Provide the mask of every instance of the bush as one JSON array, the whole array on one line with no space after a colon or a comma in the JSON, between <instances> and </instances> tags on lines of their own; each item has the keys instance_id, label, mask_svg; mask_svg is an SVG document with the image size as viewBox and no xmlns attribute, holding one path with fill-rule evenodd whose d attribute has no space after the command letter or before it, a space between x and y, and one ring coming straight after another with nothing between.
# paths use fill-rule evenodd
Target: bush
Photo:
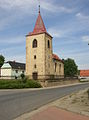
<instances>
[{"instance_id":1,"label":"bush","mask_svg":"<svg viewBox=\"0 0 89 120\"><path fill-rule=\"evenodd\" d=\"M89 88L87 91L88 95L88 100L89 98Z\"/></svg>"},{"instance_id":2,"label":"bush","mask_svg":"<svg viewBox=\"0 0 89 120\"><path fill-rule=\"evenodd\" d=\"M17 89L24 88L24 84L23 84L18 80L0 80L0 89Z\"/></svg>"},{"instance_id":3,"label":"bush","mask_svg":"<svg viewBox=\"0 0 89 120\"><path fill-rule=\"evenodd\" d=\"M22 80L23 78L24 80L25 76L22 72L21 77Z\"/></svg>"},{"instance_id":4,"label":"bush","mask_svg":"<svg viewBox=\"0 0 89 120\"><path fill-rule=\"evenodd\" d=\"M28 79L29 81L29 77L24 75L25 74L21 74L21 82L26 83L27 81Z\"/></svg>"},{"instance_id":5,"label":"bush","mask_svg":"<svg viewBox=\"0 0 89 120\"><path fill-rule=\"evenodd\" d=\"M28 80L26 83L26 88L41 88L42 87L41 84L36 81L32 80Z\"/></svg>"},{"instance_id":6,"label":"bush","mask_svg":"<svg viewBox=\"0 0 89 120\"><path fill-rule=\"evenodd\" d=\"M37 82L32 80L27 80L27 77L25 82L24 82L21 80L0 80L0 89L16 89L29 88L40 88L43 86L39 85L41 84Z\"/></svg>"}]
</instances>

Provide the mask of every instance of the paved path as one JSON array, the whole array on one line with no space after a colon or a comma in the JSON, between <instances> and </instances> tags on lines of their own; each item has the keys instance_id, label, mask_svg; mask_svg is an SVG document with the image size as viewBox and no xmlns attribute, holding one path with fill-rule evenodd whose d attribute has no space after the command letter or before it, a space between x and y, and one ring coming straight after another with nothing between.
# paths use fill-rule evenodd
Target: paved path
<instances>
[{"instance_id":1,"label":"paved path","mask_svg":"<svg viewBox=\"0 0 89 120\"><path fill-rule=\"evenodd\" d=\"M31 120L89 120L89 117L80 115L78 114L63 110L56 107L48 107L48 108L43 111L42 111L38 113L33 116L31 116L33 117L29 119Z\"/></svg>"},{"instance_id":2,"label":"paved path","mask_svg":"<svg viewBox=\"0 0 89 120\"><path fill-rule=\"evenodd\" d=\"M0 91L0 120L12 120L25 113L30 112L36 109L53 101L58 99L75 91L89 87L89 83L84 84L72 86L69 86L49 89L39 90L32 90L34 91L26 90L16 90L14 91L15 90L5 91Z\"/></svg>"}]
</instances>

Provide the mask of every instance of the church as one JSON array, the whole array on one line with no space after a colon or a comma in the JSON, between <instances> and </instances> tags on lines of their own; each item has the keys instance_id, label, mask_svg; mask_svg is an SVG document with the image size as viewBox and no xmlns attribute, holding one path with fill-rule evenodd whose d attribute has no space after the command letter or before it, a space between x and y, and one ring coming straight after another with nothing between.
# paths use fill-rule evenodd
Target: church
<instances>
[{"instance_id":1,"label":"church","mask_svg":"<svg viewBox=\"0 0 89 120\"><path fill-rule=\"evenodd\" d=\"M39 11L38 15L33 32L29 32L26 36L26 74L30 79L39 80L45 80L56 79L63 78L64 76L64 64L62 60L55 54L53 54L52 42L52 38L53 38L47 31L42 18L41 16L40 9L40 5L39 7Z\"/></svg>"}]
</instances>

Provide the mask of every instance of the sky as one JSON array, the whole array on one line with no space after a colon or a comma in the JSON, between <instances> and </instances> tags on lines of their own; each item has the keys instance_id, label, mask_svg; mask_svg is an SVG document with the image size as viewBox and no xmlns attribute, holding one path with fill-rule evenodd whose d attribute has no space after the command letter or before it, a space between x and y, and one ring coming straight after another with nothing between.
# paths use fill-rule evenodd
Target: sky
<instances>
[{"instance_id":1,"label":"sky","mask_svg":"<svg viewBox=\"0 0 89 120\"><path fill-rule=\"evenodd\" d=\"M50 33L53 37L53 52L58 55L61 59L65 59L70 58L74 59L79 69L89 69L89 44L88 46L89 40L89 0L40 0L41 10L41 15L42 17L48 33ZM4 56L6 61L13 60L11 61L25 62L26 60L26 37L25 37L28 33L33 31L34 26L38 15L38 10L39 0L0 0L0 53Z\"/></svg>"}]
</instances>

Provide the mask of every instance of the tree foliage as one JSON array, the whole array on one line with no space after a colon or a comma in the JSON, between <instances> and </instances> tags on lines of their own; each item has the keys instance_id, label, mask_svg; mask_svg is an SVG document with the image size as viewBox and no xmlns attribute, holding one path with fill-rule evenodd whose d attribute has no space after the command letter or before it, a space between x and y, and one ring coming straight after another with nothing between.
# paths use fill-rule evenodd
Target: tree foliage
<instances>
[{"instance_id":1,"label":"tree foliage","mask_svg":"<svg viewBox=\"0 0 89 120\"><path fill-rule=\"evenodd\" d=\"M65 60L63 60L64 62L64 72L65 76L73 77L73 76L77 75L78 71L78 68L74 60L69 58Z\"/></svg>"},{"instance_id":2,"label":"tree foliage","mask_svg":"<svg viewBox=\"0 0 89 120\"><path fill-rule=\"evenodd\" d=\"M4 63L5 59L4 56L0 55L0 68Z\"/></svg>"}]
</instances>

